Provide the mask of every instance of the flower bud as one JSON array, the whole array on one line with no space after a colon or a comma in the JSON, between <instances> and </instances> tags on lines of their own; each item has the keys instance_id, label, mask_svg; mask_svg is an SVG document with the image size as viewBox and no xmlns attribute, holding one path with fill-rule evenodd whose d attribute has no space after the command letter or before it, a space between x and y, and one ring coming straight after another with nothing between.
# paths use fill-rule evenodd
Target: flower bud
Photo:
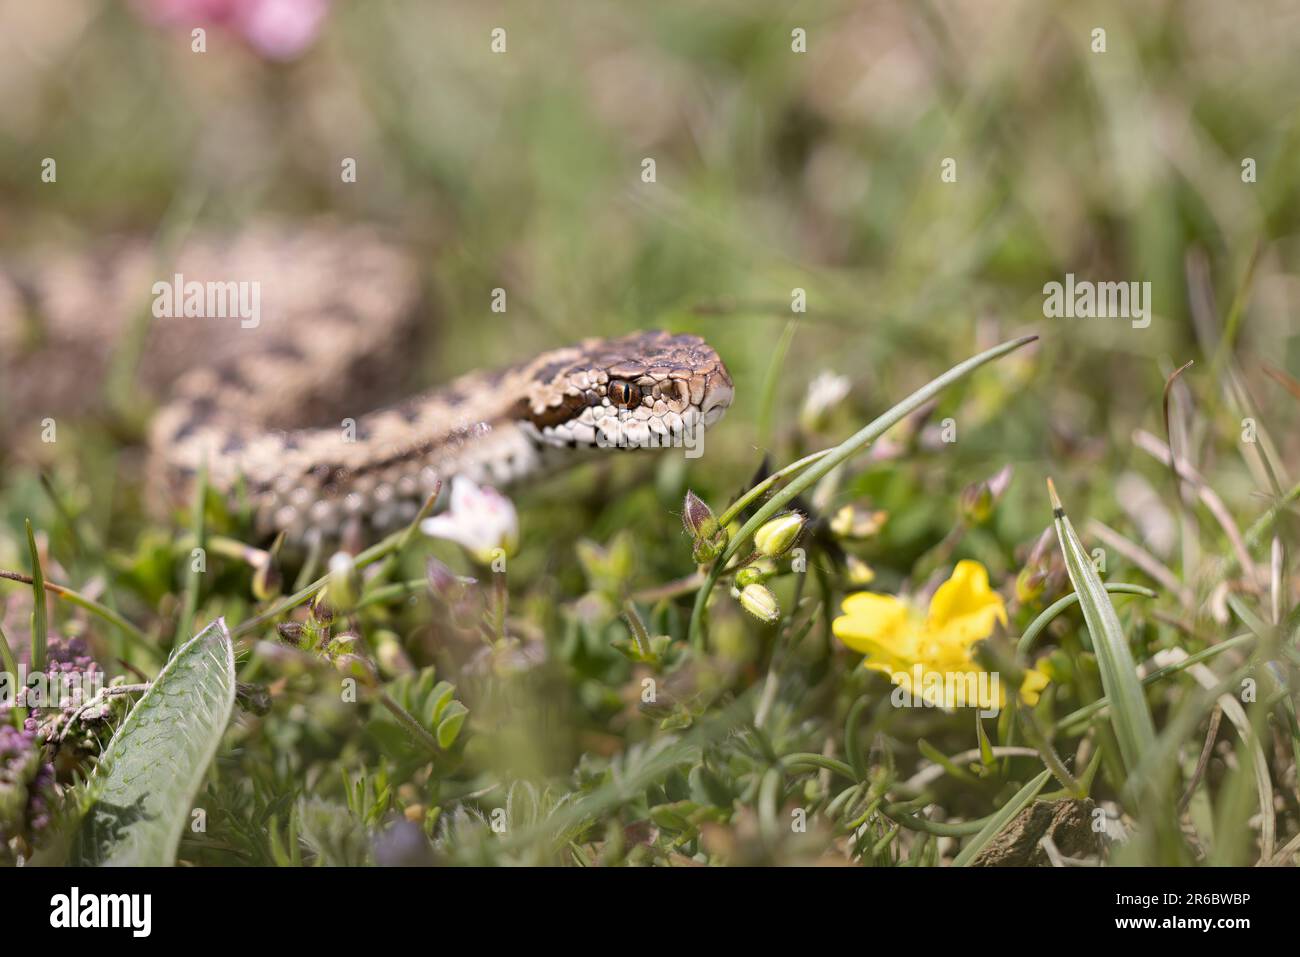
<instances>
[{"instance_id":1,"label":"flower bud","mask_svg":"<svg viewBox=\"0 0 1300 957\"><path fill-rule=\"evenodd\" d=\"M742 608L754 617L767 624L772 624L780 619L780 610L775 595L765 586L761 584L749 584L739 591L739 602Z\"/></svg>"},{"instance_id":2,"label":"flower bud","mask_svg":"<svg viewBox=\"0 0 1300 957\"><path fill-rule=\"evenodd\" d=\"M278 635L281 640L289 644L298 645L301 643L303 635L303 625L297 622L282 622L276 626Z\"/></svg>"},{"instance_id":3,"label":"flower bud","mask_svg":"<svg viewBox=\"0 0 1300 957\"><path fill-rule=\"evenodd\" d=\"M735 582L737 588L743 588L750 584L756 584L764 582L775 575L777 571L772 561L763 559L755 562L741 569L736 573Z\"/></svg>"},{"instance_id":4,"label":"flower bud","mask_svg":"<svg viewBox=\"0 0 1300 957\"><path fill-rule=\"evenodd\" d=\"M316 594L309 607L313 619L320 625L328 625L332 622L334 615L334 609L329 599L329 588L327 583L326 587L321 588Z\"/></svg>"},{"instance_id":5,"label":"flower bud","mask_svg":"<svg viewBox=\"0 0 1300 957\"><path fill-rule=\"evenodd\" d=\"M801 535L806 521L805 516L798 512L790 512L769 521L759 528L754 537L755 548L761 555L774 558L779 557L789 551L795 544Z\"/></svg>"},{"instance_id":6,"label":"flower bud","mask_svg":"<svg viewBox=\"0 0 1300 957\"><path fill-rule=\"evenodd\" d=\"M327 586L328 597L331 604L336 608L348 610L355 606L360 589L359 578L353 556L345 552L341 551L334 553L329 562L329 578Z\"/></svg>"},{"instance_id":7,"label":"flower bud","mask_svg":"<svg viewBox=\"0 0 1300 957\"><path fill-rule=\"evenodd\" d=\"M830 527L833 534L839 538L864 539L876 536L889 516L886 511L869 509L864 505L852 504L841 507L831 520Z\"/></svg>"},{"instance_id":8,"label":"flower bud","mask_svg":"<svg viewBox=\"0 0 1300 957\"><path fill-rule=\"evenodd\" d=\"M865 562L856 556L847 554L846 559L847 575L849 583L857 588L870 584L876 577L873 569Z\"/></svg>"},{"instance_id":9,"label":"flower bud","mask_svg":"<svg viewBox=\"0 0 1300 957\"><path fill-rule=\"evenodd\" d=\"M428 557L426 564L426 579L432 596L440 602L447 604L454 604L464 593L465 585L457 575L444 563L433 557Z\"/></svg>"},{"instance_id":10,"label":"flower bud","mask_svg":"<svg viewBox=\"0 0 1300 957\"><path fill-rule=\"evenodd\" d=\"M415 669L395 633L385 628L374 633L372 639L375 650L375 656L380 672L386 677L395 677L399 675L412 673Z\"/></svg>"},{"instance_id":11,"label":"flower bud","mask_svg":"<svg viewBox=\"0 0 1300 957\"><path fill-rule=\"evenodd\" d=\"M726 533L724 529L721 533L722 543L718 544L713 539L698 539L694 541L692 549L692 559L698 565L706 564L716 559L721 553L726 543Z\"/></svg>"},{"instance_id":12,"label":"flower bud","mask_svg":"<svg viewBox=\"0 0 1300 957\"><path fill-rule=\"evenodd\" d=\"M258 562L254 572L252 583L252 592L257 601L266 601L280 595L283 588L283 577L273 556L268 555L266 559Z\"/></svg>"},{"instance_id":13,"label":"flower bud","mask_svg":"<svg viewBox=\"0 0 1300 957\"><path fill-rule=\"evenodd\" d=\"M807 432L819 432L826 428L833 412L848 394L851 386L850 380L846 377L837 375L828 371L822 371L810 382L800 414L800 425Z\"/></svg>"},{"instance_id":14,"label":"flower bud","mask_svg":"<svg viewBox=\"0 0 1300 957\"><path fill-rule=\"evenodd\" d=\"M683 521L687 531L693 538L710 537L717 531L717 521L708 505L692 491L688 490L685 498L683 512Z\"/></svg>"},{"instance_id":15,"label":"flower bud","mask_svg":"<svg viewBox=\"0 0 1300 957\"><path fill-rule=\"evenodd\" d=\"M692 492L688 490L683 507L683 524L692 538L692 554L694 560L698 565L713 561L722 551L728 542L728 534L726 529L720 525L707 504Z\"/></svg>"},{"instance_id":16,"label":"flower bud","mask_svg":"<svg viewBox=\"0 0 1300 957\"><path fill-rule=\"evenodd\" d=\"M244 710L258 716L264 716L271 710L272 702L270 691L265 685L250 683L238 682L236 686L236 699L239 706Z\"/></svg>"},{"instance_id":17,"label":"flower bud","mask_svg":"<svg viewBox=\"0 0 1300 957\"><path fill-rule=\"evenodd\" d=\"M990 478L967 486L962 491L959 498L959 508L963 519L971 526L982 525L988 521L998 501L1009 486L1013 468L1008 465Z\"/></svg>"},{"instance_id":18,"label":"flower bud","mask_svg":"<svg viewBox=\"0 0 1300 957\"><path fill-rule=\"evenodd\" d=\"M336 657L333 662L336 669L345 676L355 678L361 685L372 688L378 686L378 679L374 669L370 662L362 656L354 653L344 653Z\"/></svg>"},{"instance_id":19,"label":"flower bud","mask_svg":"<svg viewBox=\"0 0 1300 957\"><path fill-rule=\"evenodd\" d=\"M1022 605L1033 605L1040 600L1046 589L1048 571L1040 567L1026 567L1019 572L1015 584L1015 596L1018 603Z\"/></svg>"},{"instance_id":20,"label":"flower bud","mask_svg":"<svg viewBox=\"0 0 1300 957\"><path fill-rule=\"evenodd\" d=\"M991 516L994 503L992 495L986 482L983 481L966 486L962 491L959 497L959 509L963 519L969 524L976 526L984 524Z\"/></svg>"}]
</instances>

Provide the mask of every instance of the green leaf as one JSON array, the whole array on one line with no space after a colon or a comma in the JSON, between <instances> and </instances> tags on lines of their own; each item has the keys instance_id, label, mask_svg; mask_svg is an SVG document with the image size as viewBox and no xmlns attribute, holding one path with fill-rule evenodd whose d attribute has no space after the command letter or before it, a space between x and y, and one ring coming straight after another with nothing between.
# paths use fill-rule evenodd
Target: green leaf
<instances>
[{"instance_id":1,"label":"green leaf","mask_svg":"<svg viewBox=\"0 0 1300 957\"><path fill-rule=\"evenodd\" d=\"M998 811L989 818L984 826L954 860L952 865L960 867L967 866L1025 806L1029 804L1043 788L1051 776L1050 770L1044 770L1018 792Z\"/></svg>"},{"instance_id":2,"label":"green leaf","mask_svg":"<svg viewBox=\"0 0 1300 957\"><path fill-rule=\"evenodd\" d=\"M845 754L853 772L853 780L860 781L866 778L867 751L860 739L860 726L862 713L867 707L870 700L868 696L863 695L858 698L850 709L845 723L844 742Z\"/></svg>"},{"instance_id":3,"label":"green leaf","mask_svg":"<svg viewBox=\"0 0 1300 957\"><path fill-rule=\"evenodd\" d=\"M90 805L83 819L75 853L78 863L99 865L164 866L172 864L194 800L222 738L233 709L236 687L232 639L223 619L219 618L177 651L117 730L88 784Z\"/></svg>"},{"instance_id":4,"label":"green leaf","mask_svg":"<svg viewBox=\"0 0 1300 957\"><path fill-rule=\"evenodd\" d=\"M447 750L454 744L468 713L468 709L460 702L452 700L446 707L437 728L436 736L439 746Z\"/></svg>"},{"instance_id":5,"label":"green leaf","mask_svg":"<svg viewBox=\"0 0 1300 957\"><path fill-rule=\"evenodd\" d=\"M995 757L992 745L983 726L982 720L977 711L975 719L977 735L982 767L987 770L992 767L995 762Z\"/></svg>"},{"instance_id":6,"label":"green leaf","mask_svg":"<svg viewBox=\"0 0 1300 957\"><path fill-rule=\"evenodd\" d=\"M304 798L296 805L302 843L315 855L318 864L333 867L360 867L370 863L370 844L367 829L347 807L315 798Z\"/></svg>"},{"instance_id":7,"label":"green leaf","mask_svg":"<svg viewBox=\"0 0 1300 957\"><path fill-rule=\"evenodd\" d=\"M426 707L428 711L426 723L432 727L443 718L445 712L452 701L455 690L455 686L445 681L441 681L430 691L426 700Z\"/></svg>"},{"instance_id":8,"label":"green leaf","mask_svg":"<svg viewBox=\"0 0 1300 957\"><path fill-rule=\"evenodd\" d=\"M934 746L924 739L918 739L918 748L923 755L941 766L951 775L960 780L970 783L975 782L975 776L965 769L958 766Z\"/></svg>"},{"instance_id":9,"label":"green leaf","mask_svg":"<svg viewBox=\"0 0 1300 957\"><path fill-rule=\"evenodd\" d=\"M1048 483L1057 535L1063 551L1067 571L1077 594L1096 657L1104 692L1110 703L1110 719L1116 735L1125 767L1132 773L1155 743L1155 728L1128 644L1111 601L1088 555L1072 526L1049 478Z\"/></svg>"},{"instance_id":10,"label":"green leaf","mask_svg":"<svg viewBox=\"0 0 1300 957\"><path fill-rule=\"evenodd\" d=\"M437 681L434 666L428 666L418 671L401 675L386 685L376 702L380 707L367 727L386 751L405 760L411 756L411 743L416 742L427 757L449 748L459 736L469 709L455 699L455 686L447 681Z\"/></svg>"}]
</instances>

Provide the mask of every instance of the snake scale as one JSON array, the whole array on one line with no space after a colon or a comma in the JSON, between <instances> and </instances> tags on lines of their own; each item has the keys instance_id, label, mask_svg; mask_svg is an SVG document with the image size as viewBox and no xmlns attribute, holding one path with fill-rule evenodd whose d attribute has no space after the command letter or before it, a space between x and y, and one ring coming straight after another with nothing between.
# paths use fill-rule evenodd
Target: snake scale
<instances>
[{"instance_id":1,"label":"snake scale","mask_svg":"<svg viewBox=\"0 0 1300 957\"><path fill-rule=\"evenodd\" d=\"M718 354L699 337L646 331L552 349L521 362L463 375L443 387L391 401L402 394L429 315L417 267L401 247L371 228L325 221L294 225L259 224L233 234L191 234L166 258L148 241L123 239L90 251L45 252L0 265L0 395L8 428L37 427L53 415L96 415L106 379L123 344L139 344L130 379L156 406L148 432L149 476L160 500L185 501L203 464L210 487L251 508L256 534L284 533L289 540L354 532L369 540L410 520L437 483L458 475L500 487L582 460L584 450L680 443L719 419L732 400L733 384ZM155 282L258 283L261 315L256 325L233 318L148 314Z\"/></svg>"}]
</instances>

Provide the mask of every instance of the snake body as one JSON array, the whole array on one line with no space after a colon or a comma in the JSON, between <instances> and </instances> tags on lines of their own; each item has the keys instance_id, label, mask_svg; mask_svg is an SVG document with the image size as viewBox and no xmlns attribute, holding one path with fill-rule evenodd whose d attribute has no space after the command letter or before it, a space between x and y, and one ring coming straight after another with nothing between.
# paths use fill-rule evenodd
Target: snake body
<instances>
[{"instance_id":1,"label":"snake body","mask_svg":"<svg viewBox=\"0 0 1300 957\"><path fill-rule=\"evenodd\" d=\"M284 532L290 540L353 531L368 539L409 521L430 492L456 475L499 487L582 460L584 450L698 443L701 432L722 416L733 397L732 381L716 352L697 336L642 332L552 349L521 362L463 375L444 387L376 407L376 401L403 393L415 340L428 322L416 267L400 249L369 229L327 223L296 227L262 226L231 236L194 236L164 262L148 242L118 242L107 252L46 255L0 272L0 389L14 423L41 421L53 413L92 411L116 347L138 334L141 342L134 378L158 403L148 434L150 476L167 500L185 500L202 466L211 488L250 508L258 535ZM236 317L139 317L155 281L175 275L197 284L256 281L261 291L261 320L250 329Z\"/></svg>"}]
</instances>

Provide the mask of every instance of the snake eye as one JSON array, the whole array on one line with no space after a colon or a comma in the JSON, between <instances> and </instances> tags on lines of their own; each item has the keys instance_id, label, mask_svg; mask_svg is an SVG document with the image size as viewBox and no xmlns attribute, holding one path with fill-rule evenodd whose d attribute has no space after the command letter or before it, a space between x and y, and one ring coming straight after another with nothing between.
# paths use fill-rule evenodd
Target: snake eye
<instances>
[{"instance_id":1,"label":"snake eye","mask_svg":"<svg viewBox=\"0 0 1300 957\"><path fill-rule=\"evenodd\" d=\"M639 389L631 383L624 381L614 381L609 384L608 393L610 399L615 405L625 408L632 406L639 398Z\"/></svg>"}]
</instances>

